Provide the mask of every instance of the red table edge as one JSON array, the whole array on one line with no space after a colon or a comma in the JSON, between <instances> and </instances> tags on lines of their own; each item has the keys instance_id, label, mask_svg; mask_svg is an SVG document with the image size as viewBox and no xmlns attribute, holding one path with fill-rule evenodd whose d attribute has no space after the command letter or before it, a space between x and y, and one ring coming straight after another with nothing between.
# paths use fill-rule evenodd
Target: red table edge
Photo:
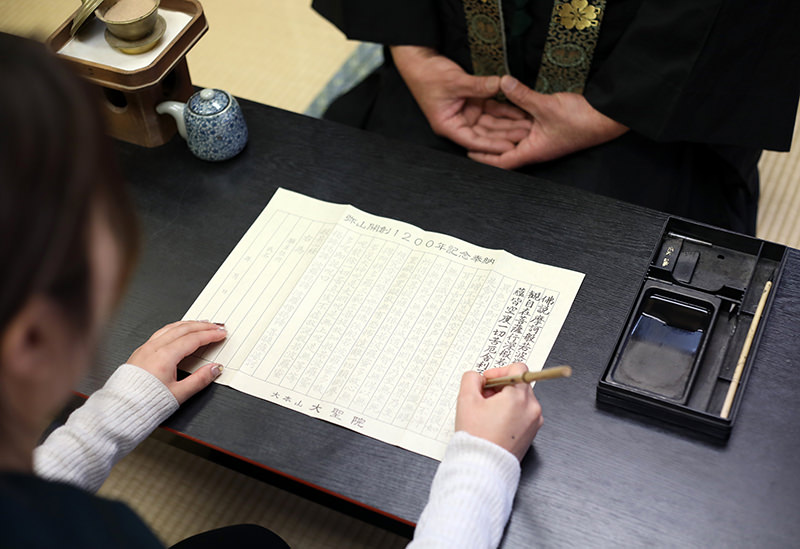
<instances>
[{"instance_id":1,"label":"red table edge","mask_svg":"<svg viewBox=\"0 0 800 549\"><path fill-rule=\"evenodd\" d=\"M416 527L416 523L409 521L366 504L357 500L302 479L265 465L254 460L250 459L218 446L209 443L172 428L164 426L159 426L159 428L172 434L193 442L200 445L274 474L288 479L292 481L347 502L413 528ZM75 395L86 400L89 396L77 391L72 391Z\"/></svg>"}]
</instances>

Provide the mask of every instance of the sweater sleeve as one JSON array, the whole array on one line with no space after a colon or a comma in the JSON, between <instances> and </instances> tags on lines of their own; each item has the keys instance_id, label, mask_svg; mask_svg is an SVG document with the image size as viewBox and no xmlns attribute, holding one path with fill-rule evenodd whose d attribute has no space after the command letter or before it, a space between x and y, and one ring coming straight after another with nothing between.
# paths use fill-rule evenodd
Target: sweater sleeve
<instances>
[{"instance_id":1,"label":"sweater sleeve","mask_svg":"<svg viewBox=\"0 0 800 549\"><path fill-rule=\"evenodd\" d=\"M134 365L124 364L116 370L103 387L97 391L79 408L72 413L65 424L54 431L34 452L34 470L40 478L68 483L91 492L97 491L109 474L112 466L129 453L154 430L157 426L178 408L178 402L164 384L148 372Z\"/></svg>"},{"instance_id":2,"label":"sweater sleeve","mask_svg":"<svg viewBox=\"0 0 800 549\"><path fill-rule=\"evenodd\" d=\"M454 434L433 480L429 500L418 522L410 548L421 549L449 547L470 548L493 548L498 546L510 514L520 475L519 461L509 452L492 443L462 431Z\"/></svg>"}]
</instances>

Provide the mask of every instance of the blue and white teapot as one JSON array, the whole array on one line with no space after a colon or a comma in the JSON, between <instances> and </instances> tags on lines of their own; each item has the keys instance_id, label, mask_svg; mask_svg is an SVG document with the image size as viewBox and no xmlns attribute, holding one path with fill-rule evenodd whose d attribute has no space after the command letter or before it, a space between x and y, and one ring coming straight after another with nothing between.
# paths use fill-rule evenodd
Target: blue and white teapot
<instances>
[{"instance_id":1,"label":"blue and white teapot","mask_svg":"<svg viewBox=\"0 0 800 549\"><path fill-rule=\"evenodd\" d=\"M225 91L214 89L204 89L191 96L187 103L168 101L157 104L156 111L160 114L170 114L175 118L179 134L186 140L191 152L201 159L212 161L220 161L234 157L245 147L248 137L248 131L240 107L234 97Z\"/></svg>"}]
</instances>

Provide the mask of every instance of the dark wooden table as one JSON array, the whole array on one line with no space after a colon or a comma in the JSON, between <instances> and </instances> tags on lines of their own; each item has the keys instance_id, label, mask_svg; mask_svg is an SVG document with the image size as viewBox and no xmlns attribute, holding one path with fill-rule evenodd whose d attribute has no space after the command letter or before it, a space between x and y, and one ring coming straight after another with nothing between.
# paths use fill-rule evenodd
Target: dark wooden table
<instances>
[{"instance_id":1,"label":"dark wooden table","mask_svg":"<svg viewBox=\"0 0 800 549\"><path fill-rule=\"evenodd\" d=\"M572 364L575 373L570 380L541 384L535 389L544 409L545 423L523 463L522 478L503 546L580 547L792 547L800 540L800 341L800 252L792 250L769 317L734 431L727 445L713 445L629 415L598 409L594 389L612 353L665 220L665 215L372 135L248 102L242 102L251 137L245 152L231 161L215 164L198 161L179 138L155 150L119 144L123 172L132 184L146 240L138 271L101 355L101 364L79 389L85 393L97 389L119 363L161 325L180 318L279 186L332 202L352 204L371 213L400 219L428 230L444 232L488 248L503 248L521 257L587 273L585 280L547 364ZM409 524L416 521L425 503L438 462L215 384L194 398L167 422L169 429L235 456L233 460L261 467L335 496L330 502L351 501Z\"/></svg>"}]
</instances>

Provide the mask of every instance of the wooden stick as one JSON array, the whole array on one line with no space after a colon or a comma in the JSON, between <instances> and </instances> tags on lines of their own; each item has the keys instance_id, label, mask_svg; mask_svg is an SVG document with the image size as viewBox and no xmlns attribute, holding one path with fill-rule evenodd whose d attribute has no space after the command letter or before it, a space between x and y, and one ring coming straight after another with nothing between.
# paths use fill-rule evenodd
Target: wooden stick
<instances>
[{"instance_id":1,"label":"wooden stick","mask_svg":"<svg viewBox=\"0 0 800 549\"><path fill-rule=\"evenodd\" d=\"M721 411L720 416L725 419L729 417L735 395L737 391L742 373L759 323L762 317L765 305L772 286L772 281L767 281L762 292L754 317L751 323L741 352Z\"/></svg>"},{"instance_id":2,"label":"wooden stick","mask_svg":"<svg viewBox=\"0 0 800 549\"><path fill-rule=\"evenodd\" d=\"M495 388L518 383L530 383L536 381L548 379L552 379L571 376L572 370L570 366L559 366L538 371L530 372L526 372L520 375L495 378L486 381L483 388Z\"/></svg>"}]
</instances>

